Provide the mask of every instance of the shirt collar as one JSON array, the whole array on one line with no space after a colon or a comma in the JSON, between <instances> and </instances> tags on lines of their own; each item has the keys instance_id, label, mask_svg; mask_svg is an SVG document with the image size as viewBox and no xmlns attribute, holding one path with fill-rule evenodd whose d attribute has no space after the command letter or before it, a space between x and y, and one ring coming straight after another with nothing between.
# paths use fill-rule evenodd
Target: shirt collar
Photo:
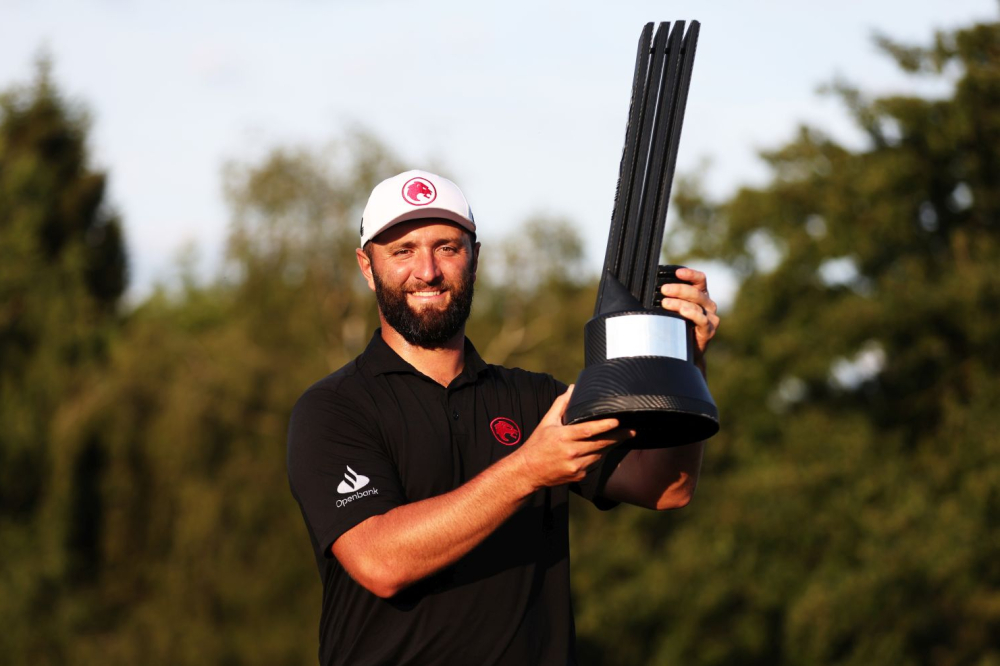
<instances>
[{"instance_id":1,"label":"shirt collar","mask_svg":"<svg viewBox=\"0 0 1000 666\"><path fill-rule=\"evenodd\" d=\"M377 375L388 373L406 373L426 376L396 353L383 339L381 333L381 328L377 328L364 354L372 374ZM452 382L451 386L468 381L474 381L480 373L486 370L487 366L469 339L465 337L465 362L463 370Z\"/></svg>"}]
</instances>

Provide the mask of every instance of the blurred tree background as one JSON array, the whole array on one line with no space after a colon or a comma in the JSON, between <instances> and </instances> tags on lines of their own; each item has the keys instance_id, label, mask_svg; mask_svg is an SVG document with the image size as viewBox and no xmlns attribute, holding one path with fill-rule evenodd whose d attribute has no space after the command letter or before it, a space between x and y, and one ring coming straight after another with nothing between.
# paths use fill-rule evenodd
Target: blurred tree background
<instances>
[{"instance_id":1,"label":"blurred tree background","mask_svg":"<svg viewBox=\"0 0 1000 666\"><path fill-rule=\"evenodd\" d=\"M864 148L848 149L816 128L803 128L792 142L763 156L773 169L769 184L712 202L691 181L678 184L669 258L725 261L741 284L710 355L710 380L725 426L709 444L701 487L691 507L670 516L625 508L603 514L578 504L573 511L573 578L581 657L585 664L1000 664L1000 275L1000 24L982 24L938 36L927 48L879 41L905 71L954 83L948 96L870 98L844 82L833 86L868 139ZM88 165L86 113L56 92L43 62L33 82L0 97L0 618L3 664L315 664L320 589L305 530L285 477L285 430L291 406L305 387L360 353L376 324L374 301L358 277L353 256L360 210L373 184L404 167L372 136L353 134L323 149L277 149L259 161L225 168L232 223L224 269L209 282L188 273L131 308L121 304L128 268L120 221L104 199L105 176ZM571 382L582 363L582 327L592 310L596 285L570 221L530 220L503 242L486 246L469 334L488 361L544 371Z\"/></svg>"}]
</instances>

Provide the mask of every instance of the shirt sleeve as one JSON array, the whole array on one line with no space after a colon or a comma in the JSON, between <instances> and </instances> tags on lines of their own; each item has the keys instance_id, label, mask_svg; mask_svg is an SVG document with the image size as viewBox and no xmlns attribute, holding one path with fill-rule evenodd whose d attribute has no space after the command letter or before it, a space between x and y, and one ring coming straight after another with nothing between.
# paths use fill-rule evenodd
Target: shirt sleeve
<instances>
[{"instance_id":1,"label":"shirt sleeve","mask_svg":"<svg viewBox=\"0 0 1000 666\"><path fill-rule=\"evenodd\" d=\"M288 434L287 464L290 487L293 495L298 502L313 541L326 558L332 557L331 546L340 536L368 518L385 513L407 502L395 466L383 448L378 431L357 405L334 390L314 388L307 391L298 401L293 410Z\"/></svg>"},{"instance_id":2,"label":"shirt sleeve","mask_svg":"<svg viewBox=\"0 0 1000 666\"><path fill-rule=\"evenodd\" d=\"M570 490L589 501L600 510L610 510L620 503L606 498L601 494L610 476L627 453L621 446L617 446L606 454L597 465L590 469L582 481L570 484ZM567 390L568 386L557 380L552 379L553 387L552 401Z\"/></svg>"}]
</instances>

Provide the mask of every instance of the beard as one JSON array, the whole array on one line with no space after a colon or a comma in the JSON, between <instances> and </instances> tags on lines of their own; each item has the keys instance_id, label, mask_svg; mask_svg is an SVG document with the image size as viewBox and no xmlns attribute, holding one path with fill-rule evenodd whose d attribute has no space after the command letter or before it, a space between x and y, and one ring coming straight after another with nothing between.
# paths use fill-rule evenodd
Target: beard
<instances>
[{"instance_id":1,"label":"beard","mask_svg":"<svg viewBox=\"0 0 1000 666\"><path fill-rule=\"evenodd\" d=\"M444 281L432 287L448 291L450 295L448 304L444 310L428 307L415 311L407 301L407 291L418 291L422 289L407 290L403 286L395 287L384 284L373 269L372 273L378 307L387 323L409 343L416 346L433 349L442 347L459 333L470 315L474 290L474 273L470 270L465 271L458 283Z\"/></svg>"}]
</instances>

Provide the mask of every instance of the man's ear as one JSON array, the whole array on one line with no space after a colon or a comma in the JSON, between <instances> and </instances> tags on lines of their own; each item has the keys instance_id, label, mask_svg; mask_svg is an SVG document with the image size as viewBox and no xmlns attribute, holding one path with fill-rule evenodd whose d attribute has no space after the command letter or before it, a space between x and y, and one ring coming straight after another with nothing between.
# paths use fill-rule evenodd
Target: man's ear
<instances>
[{"instance_id":1,"label":"man's ear","mask_svg":"<svg viewBox=\"0 0 1000 666\"><path fill-rule=\"evenodd\" d=\"M474 242L472 250L472 268L473 282L475 282L478 266L478 262L480 249L481 245L479 242Z\"/></svg>"},{"instance_id":2,"label":"man's ear","mask_svg":"<svg viewBox=\"0 0 1000 666\"><path fill-rule=\"evenodd\" d=\"M371 290L375 292L375 285L372 273L371 261L363 249L359 248L356 251L356 256L360 270L368 285Z\"/></svg>"}]
</instances>

